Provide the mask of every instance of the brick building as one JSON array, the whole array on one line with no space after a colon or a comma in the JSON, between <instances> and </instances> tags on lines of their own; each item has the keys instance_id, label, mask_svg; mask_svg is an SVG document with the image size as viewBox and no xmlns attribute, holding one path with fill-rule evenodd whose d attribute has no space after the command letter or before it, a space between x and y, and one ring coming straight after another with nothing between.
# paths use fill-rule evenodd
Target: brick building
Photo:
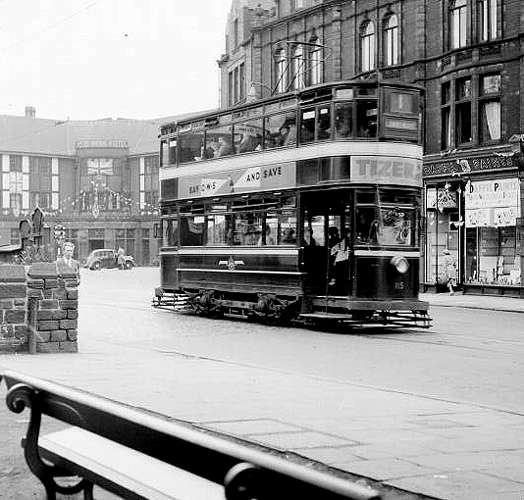
<instances>
[{"instance_id":1,"label":"brick building","mask_svg":"<svg viewBox=\"0 0 524 500\"><path fill-rule=\"evenodd\" d=\"M44 212L49 253L56 251L51 230L56 223L65 226L67 239L75 243L75 257L82 262L93 249L123 247L141 265L155 264L158 248L153 233L153 225L156 218L158 197L158 135L160 120L105 119L89 121L60 121L37 118L34 108L28 107L24 116L0 116L0 154L2 174L0 181L1 196L0 229L0 245L18 244L19 240L19 223L38 207Z\"/></svg>"},{"instance_id":2,"label":"brick building","mask_svg":"<svg viewBox=\"0 0 524 500\"><path fill-rule=\"evenodd\" d=\"M524 110L524 3L519 0L351 0L276 0L254 8L248 0L235 0L227 23L226 52L218 62L221 73L223 107L324 82L355 79L386 79L422 84L426 89L425 115L424 204L425 213L422 281L427 289L436 289L444 276L442 253L446 248L453 255L457 266L459 284L468 292L524 296L520 270L524 261L522 198L524 194L523 172ZM230 68L241 60L246 74L236 82ZM237 26L243 26L241 43L230 43Z\"/></svg>"}]
</instances>

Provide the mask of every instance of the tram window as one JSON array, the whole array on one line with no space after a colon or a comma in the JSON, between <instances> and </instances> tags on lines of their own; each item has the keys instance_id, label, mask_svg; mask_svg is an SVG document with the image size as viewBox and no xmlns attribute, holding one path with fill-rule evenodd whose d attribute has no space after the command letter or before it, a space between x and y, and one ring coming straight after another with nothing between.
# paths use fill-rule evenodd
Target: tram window
<instances>
[{"instance_id":1,"label":"tram window","mask_svg":"<svg viewBox=\"0 0 524 500\"><path fill-rule=\"evenodd\" d=\"M168 140L162 140L161 143L161 166L165 166L169 164L169 153Z\"/></svg>"},{"instance_id":2,"label":"tram window","mask_svg":"<svg viewBox=\"0 0 524 500\"><path fill-rule=\"evenodd\" d=\"M304 239L303 244L306 246L325 246L324 228L324 224L325 216L307 216L304 221L303 236Z\"/></svg>"},{"instance_id":3,"label":"tram window","mask_svg":"<svg viewBox=\"0 0 524 500\"><path fill-rule=\"evenodd\" d=\"M206 133L206 141L204 155L205 158L216 158L228 156L233 154L232 131L232 125L227 125L225 126L221 126L209 128Z\"/></svg>"},{"instance_id":4,"label":"tram window","mask_svg":"<svg viewBox=\"0 0 524 500\"><path fill-rule=\"evenodd\" d=\"M414 211L407 211L396 208L381 208L380 229L378 232L378 243L381 245L412 245L413 228L414 226L413 221Z\"/></svg>"},{"instance_id":5,"label":"tram window","mask_svg":"<svg viewBox=\"0 0 524 500\"><path fill-rule=\"evenodd\" d=\"M192 132L181 134L179 135L180 149L180 163L185 163L195 161L202 159L204 140L204 131L199 131L197 132Z\"/></svg>"},{"instance_id":6,"label":"tram window","mask_svg":"<svg viewBox=\"0 0 524 500\"><path fill-rule=\"evenodd\" d=\"M234 125L234 135L235 151L238 153L242 153L256 151L260 151L262 148L263 135L262 130L262 120L257 120L247 121L243 123L238 123Z\"/></svg>"},{"instance_id":7,"label":"tram window","mask_svg":"<svg viewBox=\"0 0 524 500\"><path fill-rule=\"evenodd\" d=\"M172 165L176 164L177 160L177 142L176 138L172 138L169 140L168 161L170 165Z\"/></svg>"},{"instance_id":8,"label":"tram window","mask_svg":"<svg viewBox=\"0 0 524 500\"><path fill-rule=\"evenodd\" d=\"M300 143L303 144L313 142L315 138L315 109L308 109L306 110L302 110L301 116L300 131Z\"/></svg>"},{"instance_id":9,"label":"tram window","mask_svg":"<svg viewBox=\"0 0 524 500\"><path fill-rule=\"evenodd\" d=\"M376 201L376 194L373 190L373 192L358 192L357 195L357 203L362 204L374 204Z\"/></svg>"},{"instance_id":10,"label":"tram window","mask_svg":"<svg viewBox=\"0 0 524 500\"><path fill-rule=\"evenodd\" d=\"M405 204L414 205L416 202L415 196L410 193L401 192L389 190L380 190L380 199L381 203L400 204Z\"/></svg>"},{"instance_id":11,"label":"tram window","mask_svg":"<svg viewBox=\"0 0 524 500\"><path fill-rule=\"evenodd\" d=\"M379 228L379 223L376 217L376 212L374 207L357 207L356 212L356 244L378 244L377 235Z\"/></svg>"},{"instance_id":12,"label":"tram window","mask_svg":"<svg viewBox=\"0 0 524 500\"><path fill-rule=\"evenodd\" d=\"M182 246L200 246L203 244L204 228L204 216L184 216L180 218L180 241Z\"/></svg>"},{"instance_id":13,"label":"tram window","mask_svg":"<svg viewBox=\"0 0 524 500\"><path fill-rule=\"evenodd\" d=\"M293 212L282 212L280 219L280 232L278 240L279 245L296 245L296 214Z\"/></svg>"},{"instance_id":14,"label":"tram window","mask_svg":"<svg viewBox=\"0 0 524 500\"><path fill-rule=\"evenodd\" d=\"M335 110L335 134L336 138L347 138L353 135L353 103L345 103L343 104L337 104Z\"/></svg>"},{"instance_id":15,"label":"tram window","mask_svg":"<svg viewBox=\"0 0 524 500\"><path fill-rule=\"evenodd\" d=\"M386 97L385 101L386 107L385 111L392 113L413 114L417 113L417 104L416 95L412 93L404 92L398 90L386 89Z\"/></svg>"},{"instance_id":16,"label":"tram window","mask_svg":"<svg viewBox=\"0 0 524 500\"><path fill-rule=\"evenodd\" d=\"M210 214L207 218L207 234L206 245L211 246L221 246L230 244L231 236L232 238L231 223L231 215L227 214Z\"/></svg>"},{"instance_id":17,"label":"tram window","mask_svg":"<svg viewBox=\"0 0 524 500\"><path fill-rule=\"evenodd\" d=\"M178 246L178 223L177 219L163 219L163 227L164 229L162 246Z\"/></svg>"},{"instance_id":18,"label":"tram window","mask_svg":"<svg viewBox=\"0 0 524 500\"><path fill-rule=\"evenodd\" d=\"M279 214L275 212L267 212L265 220L264 228L259 238L258 243L259 246L264 245L277 245L278 241L279 227Z\"/></svg>"},{"instance_id":19,"label":"tram window","mask_svg":"<svg viewBox=\"0 0 524 500\"><path fill-rule=\"evenodd\" d=\"M292 112L284 113L267 117L265 119L265 136L264 147L267 149L284 146L296 145L296 115L294 111Z\"/></svg>"},{"instance_id":20,"label":"tram window","mask_svg":"<svg viewBox=\"0 0 524 500\"><path fill-rule=\"evenodd\" d=\"M358 129L356 134L360 137L376 137L377 133L377 101L363 101L357 103L357 123Z\"/></svg>"},{"instance_id":21,"label":"tram window","mask_svg":"<svg viewBox=\"0 0 524 500\"><path fill-rule=\"evenodd\" d=\"M262 223L263 217L261 212L240 212L234 214L233 245L252 246L256 246L262 233Z\"/></svg>"},{"instance_id":22,"label":"tram window","mask_svg":"<svg viewBox=\"0 0 524 500\"><path fill-rule=\"evenodd\" d=\"M329 106L318 107L318 114L317 137L318 140L323 140L331 138L331 110Z\"/></svg>"}]
</instances>

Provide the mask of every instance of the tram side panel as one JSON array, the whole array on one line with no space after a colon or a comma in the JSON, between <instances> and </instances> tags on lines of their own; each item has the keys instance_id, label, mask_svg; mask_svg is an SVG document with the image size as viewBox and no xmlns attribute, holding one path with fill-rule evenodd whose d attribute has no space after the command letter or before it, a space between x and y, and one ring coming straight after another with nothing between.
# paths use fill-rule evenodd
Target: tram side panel
<instances>
[{"instance_id":1,"label":"tram side panel","mask_svg":"<svg viewBox=\"0 0 524 500\"><path fill-rule=\"evenodd\" d=\"M418 299L419 257L405 257L409 265L405 273L399 272L393 263L391 256L383 256L379 257L373 256L358 256L356 262L356 281L355 285L356 289L356 296L360 298L379 299Z\"/></svg>"}]
</instances>

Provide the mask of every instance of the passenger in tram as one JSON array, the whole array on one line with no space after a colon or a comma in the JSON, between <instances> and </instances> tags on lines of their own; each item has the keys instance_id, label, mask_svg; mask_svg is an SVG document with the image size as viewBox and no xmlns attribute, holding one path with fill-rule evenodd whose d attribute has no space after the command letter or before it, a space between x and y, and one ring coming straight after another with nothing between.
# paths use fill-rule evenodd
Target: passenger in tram
<instances>
[{"instance_id":1,"label":"passenger in tram","mask_svg":"<svg viewBox=\"0 0 524 500\"><path fill-rule=\"evenodd\" d=\"M333 274L329 282L329 286L335 286L335 293L343 293L345 290L347 281L349 274L349 240L348 235L343 233L343 234L338 243L331 248L330 252L330 256L334 257L334 265Z\"/></svg>"},{"instance_id":2,"label":"passenger in tram","mask_svg":"<svg viewBox=\"0 0 524 500\"><path fill-rule=\"evenodd\" d=\"M252 134L244 133L240 142L238 146L238 153L242 153L255 151L259 151L261 148L260 139L253 135Z\"/></svg>"},{"instance_id":3,"label":"passenger in tram","mask_svg":"<svg viewBox=\"0 0 524 500\"><path fill-rule=\"evenodd\" d=\"M231 142L231 140L224 136L220 136L218 140L218 142L219 146L215 157L220 157L227 156L233 154L233 150Z\"/></svg>"},{"instance_id":4,"label":"passenger in tram","mask_svg":"<svg viewBox=\"0 0 524 500\"><path fill-rule=\"evenodd\" d=\"M296 143L296 134L297 132L295 123L286 122L279 128L279 134L275 139L275 146L285 146L292 145Z\"/></svg>"},{"instance_id":5,"label":"passenger in tram","mask_svg":"<svg viewBox=\"0 0 524 500\"><path fill-rule=\"evenodd\" d=\"M294 244L296 243L296 239L295 230L292 228L285 228L282 237L282 243L287 244Z\"/></svg>"},{"instance_id":6,"label":"passenger in tram","mask_svg":"<svg viewBox=\"0 0 524 500\"><path fill-rule=\"evenodd\" d=\"M265 234L265 244L263 240L262 233L260 236L257 244L258 246L267 245L275 245L275 241L272 235L271 234L271 227L266 225Z\"/></svg>"}]
</instances>

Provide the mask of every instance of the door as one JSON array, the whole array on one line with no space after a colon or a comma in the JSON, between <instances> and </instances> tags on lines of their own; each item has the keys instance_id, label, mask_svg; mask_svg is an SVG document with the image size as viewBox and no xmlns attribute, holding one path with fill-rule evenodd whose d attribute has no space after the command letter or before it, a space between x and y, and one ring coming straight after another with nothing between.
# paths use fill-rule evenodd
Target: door
<instances>
[{"instance_id":1,"label":"door","mask_svg":"<svg viewBox=\"0 0 524 500\"><path fill-rule=\"evenodd\" d=\"M303 260L304 269L308 276L307 282L310 293L321 295L347 296L351 290L350 276L352 245L351 222L352 218L351 203L351 193L347 190L338 190L304 193L301 201Z\"/></svg>"}]
</instances>

